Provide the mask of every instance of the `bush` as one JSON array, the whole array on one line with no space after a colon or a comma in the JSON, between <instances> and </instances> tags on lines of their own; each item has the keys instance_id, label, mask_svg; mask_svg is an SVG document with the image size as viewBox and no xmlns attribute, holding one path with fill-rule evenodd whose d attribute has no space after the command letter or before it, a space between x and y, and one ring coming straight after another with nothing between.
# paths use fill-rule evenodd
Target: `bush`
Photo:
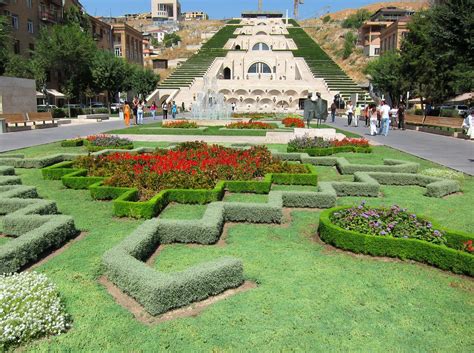
<instances>
[{"instance_id":1,"label":"bush","mask_svg":"<svg viewBox=\"0 0 474 353\"><path fill-rule=\"evenodd\" d=\"M331 21L331 17L329 15L325 15L327 16L323 17L322 22L325 24Z\"/></svg>"},{"instance_id":2,"label":"bush","mask_svg":"<svg viewBox=\"0 0 474 353\"><path fill-rule=\"evenodd\" d=\"M304 128L305 126L305 124L303 120L299 118L288 117L284 119L283 118L282 122L286 128L287 127Z\"/></svg>"},{"instance_id":3,"label":"bush","mask_svg":"<svg viewBox=\"0 0 474 353\"><path fill-rule=\"evenodd\" d=\"M370 18L371 15L369 11L365 9L359 9L356 13L348 16L342 23L342 27L344 28L348 28L359 29L366 20Z\"/></svg>"},{"instance_id":4,"label":"bush","mask_svg":"<svg viewBox=\"0 0 474 353\"><path fill-rule=\"evenodd\" d=\"M92 135L87 137L86 141L87 141L88 145L95 147L99 147L118 148L127 147L134 144L130 139L122 138L118 136L106 135Z\"/></svg>"},{"instance_id":5,"label":"bush","mask_svg":"<svg viewBox=\"0 0 474 353\"><path fill-rule=\"evenodd\" d=\"M61 147L74 147L83 146L84 142L84 140L80 138L75 138L77 139L65 140L61 142Z\"/></svg>"},{"instance_id":6,"label":"bush","mask_svg":"<svg viewBox=\"0 0 474 353\"><path fill-rule=\"evenodd\" d=\"M19 274L5 275L0 275L0 348L4 349L8 349L23 343L46 336L59 335L64 332L70 327L68 316L62 303L57 288L44 275L34 272L24 272Z\"/></svg>"},{"instance_id":7,"label":"bush","mask_svg":"<svg viewBox=\"0 0 474 353\"><path fill-rule=\"evenodd\" d=\"M279 127L275 124L272 124L260 122L256 122L250 121L252 122L237 122L226 125L227 130L228 129L250 129L254 130L254 129L258 130L271 129L275 129Z\"/></svg>"},{"instance_id":8,"label":"bush","mask_svg":"<svg viewBox=\"0 0 474 353\"><path fill-rule=\"evenodd\" d=\"M62 108L56 108L51 111L53 118L54 119L58 119L65 118L67 115L67 110L66 110Z\"/></svg>"},{"instance_id":9,"label":"bush","mask_svg":"<svg viewBox=\"0 0 474 353\"><path fill-rule=\"evenodd\" d=\"M445 270L449 270L455 273L461 273L474 276L474 256L464 250L469 246L469 242L474 239L473 235L444 229L446 240L446 245L439 245L416 239L411 239L369 235L339 227L331 222L332 215L347 208L348 207L340 207L327 210L321 213L319 227L319 234L322 240L337 247L357 253L368 254L374 256L384 256L415 260L435 266Z\"/></svg>"},{"instance_id":10,"label":"bush","mask_svg":"<svg viewBox=\"0 0 474 353\"><path fill-rule=\"evenodd\" d=\"M440 116L443 117L459 117L459 114L458 110L454 109L442 109L440 112Z\"/></svg>"},{"instance_id":11,"label":"bush","mask_svg":"<svg viewBox=\"0 0 474 353\"><path fill-rule=\"evenodd\" d=\"M465 178L463 173L448 169L429 168L429 169L422 170L420 173L421 174L438 178L451 180L455 180L461 184L461 186L464 182Z\"/></svg>"}]
</instances>

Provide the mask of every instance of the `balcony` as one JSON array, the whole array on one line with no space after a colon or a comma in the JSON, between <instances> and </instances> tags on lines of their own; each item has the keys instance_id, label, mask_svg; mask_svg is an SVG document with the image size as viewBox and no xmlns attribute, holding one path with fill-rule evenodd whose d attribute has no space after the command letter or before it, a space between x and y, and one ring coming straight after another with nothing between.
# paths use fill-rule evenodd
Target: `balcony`
<instances>
[{"instance_id":1,"label":"balcony","mask_svg":"<svg viewBox=\"0 0 474 353\"><path fill-rule=\"evenodd\" d=\"M53 23L57 23L60 19L57 12L54 12L47 9L40 9L39 12L39 18L43 21Z\"/></svg>"}]
</instances>

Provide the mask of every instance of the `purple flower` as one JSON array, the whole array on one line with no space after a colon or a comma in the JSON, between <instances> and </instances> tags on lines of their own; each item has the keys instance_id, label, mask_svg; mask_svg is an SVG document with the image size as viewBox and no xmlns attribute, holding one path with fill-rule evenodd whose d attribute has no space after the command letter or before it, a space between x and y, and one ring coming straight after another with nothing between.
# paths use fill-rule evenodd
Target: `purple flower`
<instances>
[{"instance_id":1,"label":"purple flower","mask_svg":"<svg viewBox=\"0 0 474 353\"><path fill-rule=\"evenodd\" d=\"M365 213L362 213L361 216L367 219L370 217Z\"/></svg>"},{"instance_id":2,"label":"purple flower","mask_svg":"<svg viewBox=\"0 0 474 353\"><path fill-rule=\"evenodd\" d=\"M438 230L434 230L433 235L438 237L442 235L441 234Z\"/></svg>"},{"instance_id":3,"label":"purple flower","mask_svg":"<svg viewBox=\"0 0 474 353\"><path fill-rule=\"evenodd\" d=\"M381 235L385 235L388 234L384 231L381 231L380 234Z\"/></svg>"},{"instance_id":4,"label":"purple flower","mask_svg":"<svg viewBox=\"0 0 474 353\"><path fill-rule=\"evenodd\" d=\"M427 224L427 228L431 228L432 226L432 225L429 221Z\"/></svg>"}]
</instances>

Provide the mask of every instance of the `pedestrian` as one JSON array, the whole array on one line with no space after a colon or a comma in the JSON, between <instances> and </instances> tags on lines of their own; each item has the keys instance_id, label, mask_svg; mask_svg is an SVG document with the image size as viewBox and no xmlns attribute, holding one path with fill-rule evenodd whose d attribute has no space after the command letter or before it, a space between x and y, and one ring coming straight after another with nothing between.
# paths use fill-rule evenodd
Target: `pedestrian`
<instances>
[{"instance_id":1,"label":"pedestrian","mask_svg":"<svg viewBox=\"0 0 474 353\"><path fill-rule=\"evenodd\" d=\"M166 101L167 100L165 100L162 105L163 119L163 120L167 120L168 116L168 105Z\"/></svg>"},{"instance_id":2,"label":"pedestrian","mask_svg":"<svg viewBox=\"0 0 474 353\"><path fill-rule=\"evenodd\" d=\"M138 125L138 114L137 116L138 111L138 107L139 101L138 97L134 97L132 104L132 109L135 121L135 124Z\"/></svg>"},{"instance_id":3,"label":"pedestrian","mask_svg":"<svg viewBox=\"0 0 474 353\"><path fill-rule=\"evenodd\" d=\"M176 119L176 116L178 112L178 109L176 104L175 101L173 101L171 109L172 117L174 119Z\"/></svg>"},{"instance_id":4,"label":"pedestrian","mask_svg":"<svg viewBox=\"0 0 474 353\"><path fill-rule=\"evenodd\" d=\"M144 114L145 105L143 100L140 100L137 106L137 125L141 125L143 124L143 120Z\"/></svg>"},{"instance_id":5,"label":"pedestrian","mask_svg":"<svg viewBox=\"0 0 474 353\"><path fill-rule=\"evenodd\" d=\"M371 136L375 136L377 134L377 130L378 112L376 105L372 103L373 104L370 104L368 108L368 112L370 123L370 134Z\"/></svg>"},{"instance_id":6,"label":"pedestrian","mask_svg":"<svg viewBox=\"0 0 474 353\"><path fill-rule=\"evenodd\" d=\"M152 117L153 120L156 120L156 116L157 106L155 102L156 101L153 101L150 107L150 110Z\"/></svg>"},{"instance_id":7,"label":"pedestrian","mask_svg":"<svg viewBox=\"0 0 474 353\"><path fill-rule=\"evenodd\" d=\"M399 107L395 106L390 110L390 127L392 130L396 130L398 125L398 108Z\"/></svg>"},{"instance_id":8,"label":"pedestrian","mask_svg":"<svg viewBox=\"0 0 474 353\"><path fill-rule=\"evenodd\" d=\"M232 111L233 112L235 112L236 105L234 101L231 105Z\"/></svg>"},{"instance_id":9,"label":"pedestrian","mask_svg":"<svg viewBox=\"0 0 474 353\"><path fill-rule=\"evenodd\" d=\"M370 105L367 105L364 110L365 126L365 127L369 127L370 119Z\"/></svg>"},{"instance_id":10,"label":"pedestrian","mask_svg":"<svg viewBox=\"0 0 474 353\"><path fill-rule=\"evenodd\" d=\"M467 113L464 114L465 116L462 126L463 130L464 128L464 132L468 137L470 140L474 139L474 109L471 109L469 114Z\"/></svg>"},{"instance_id":11,"label":"pedestrian","mask_svg":"<svg viewBox=\"0 0 474 353\"><path fill-rule=\"evenodd\" d=\"M128 102L126 101L125 100L124 107L124 118L126 127L128 127L130 126L130 122L131 108Z\"/></svg>"},{"instance_id":12,"label":"pedestrian","mask_svg":"<svg viewBox=\"0 0 474 353\"><path fill-rule=\"evenodd\" d=\"M390 107L386 102L385 100L382 100L381 105L379 109L381 120L380 134L384 136L388 136L389 129L390 125L390 112L391 108Z\"/></svg>"},{"instance_id":13,"label":"pedestrian","mask_svg":"<svg viewBox=\"0 0 474 353\"><path fill-rule=\"evenodd\" d=\"M349 101L346 108L346 112L348 120L348 126L351 126L353 117L353 106L351 101Z\"/></svg>"},{"instance_id":14,"label":"pedestrian","mask_svg":"<svg viewBox=\"0 0 474 353\"><path fill-rule=\"evenodd\" d=\"M406 107L404 103L402 102L401 102L398 108L398 128L404 130L405 130L405 113Z\"/></svg>"},{"instance_id":15,"label":"pedestrian","mask_svg":"<svg viewBox=\"0 0 474 353\"><path fill-rule=\"evenodd\" d=\"M182 102L181 107L181 112L183 112L184 114L185 110L185 104L186 103Z\"/></svg>"},{"instance_id":16,"label":"pedestrian","mask_svg":"<svg viewBox=\"0 0 474 353\"><path fill-rule=\"evenodd\" d=\"M335 121L337 109L337 106L335 101L334 100L330 107L331 113L331 115L332 123L336 122Z\"/></svg>"},{"instance_id":17,"label":"pedestrian","mask_svg":"<svg viewBox=\"0 0 474 353\"><path fill-rule=\"evenodd\" d=\"M362 111L362 107L360 105L356 105L354 117L354 121L355 127L358 127L358 123L361 116Z\"/></svg>"}]
</instances>

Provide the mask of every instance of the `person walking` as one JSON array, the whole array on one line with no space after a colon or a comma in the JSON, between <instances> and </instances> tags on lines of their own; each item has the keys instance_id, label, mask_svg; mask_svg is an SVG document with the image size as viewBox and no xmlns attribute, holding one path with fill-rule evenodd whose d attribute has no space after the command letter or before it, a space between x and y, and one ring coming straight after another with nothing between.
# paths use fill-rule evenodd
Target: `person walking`
<instances>
[{"instance_id":1,"label":"person walking","mask_svg":"<svg viewBox=\"0 0 474 353\"><path fill-rule=\"evenodd\" d=\"M390 110L390 129L392 130L396 130L398 125L398 108L399 107L395 106Z\"/></svg>"},{"instance_id":2,"label":"person walking","mask_svg":"<svg viewBox=\"0 0 474 353\"><path fill-rule=\"evenodd\" d=\"M365 126L365 127L369 127L370 121L370 105L367 105L364 109Z\"/></svg>"},{"instance_id":3,"label":"person walking","mask_svg":"<svg viewBox=\"0 0 474 353\"><path fill-rule=\"evenodd\" d=\"M471 109L469 113L464 113L465 118L464 119L462 126L463 129L465 134L467 135L470 140L474 139L474 109Z\"/></svg>"},{"instance_id":4,"label":"person walking","mask_svg":"<svg viewBox=\"0 0 474 353\"><path fill-rule=\"evenodd\" d=\"M167 120L168 116L168 105L166 101L164 101L162 105L163 119L163 120Z\"/></svg>"},{"instance_id":5,"label":"person walking","mask_svg":"<svg viewBox=\"0 0 474 353\"><path fill-rule=\"evenodd\" d=\"M234 101L231 105L232 111L233 112L235 112L236 105Z\"/></svg>"},{"instance_id":6,"label":"person walking","mask_svg":"<svg viewBox=\"0 0 474 353\"><path fill-rule=\"evenodd\" d=\"M124 118L126 127L128 127L130 126L130 122L131 108L128 102L126 101L125 101L123 109L124 111Z\"/></svg>"},{"instance_id":7,"label":"person walking","mask_svg":"<svg viewBox=\"0 0 474 353\"><path fill-rule=\"evenodd\" d=\"M331 113L331 114L332 123L336 122L335 121L337 109L337 106L334 100L330 107Z\"/></svg>"},{"instance_id":8,"label":"person walking","mask_svg":"<svg viewBox=\"0 0 474 353\"><path fill-rule=\"evenodd\" d=\"M362 112L362 107L360 105L356 105L354 117L354 123L355 127L358 127L358 123Z\"/></svg>"},{"instance_id":9,"label":"person walking","mask_svg":"<svg viewBox=\"0 0 474 353\"><path fill-rule=\"evenodd\" d=\"M145 105L143 100L140 100L137 106L137 125L142 125L143 123L144 113Z\"/></svg>"},{"instance_id":10,"label":"person walking","mask_svg":"<svg viewBox=\"0 0 474 353\"><path fill-rule=\"evenodd\" d=\"M377 108L375 104L370 104L368 108L368 112L370 123L370 135L373 136L377 135L377 129L378 113Z\"/></svg>"},{"instance_id":11,"label":"person walking","mask_svg":"<svg viewBox=\"0 0 474 353\"><path fill-rule=\"evenodd\" d=\"M389 129L390 125L390 112L391 108L390 107L386 102L387 101L383 100L382 101L381 105L379 109L380 110L381 122L380 134L384 136L388 136Z\"/></svg>"},{"instance_id":12,"label":"person walking","mask_svg":"<svg viewBox=\"0 0 474 353\"><path fill-rule=\"evenodd\" d=\"M405 130L405 112L406 108L404 103L402 101L398 108L398 129L400 129Z\"/></svg>"},{"instance_id":13,"label":"person walking","mask_svg":"<svg viewBox=\"0 0 474 353\"><path fill-rule=\"evenodd\" d=\"M150 107L150 110L152 117L153 120L156 120L156 116L157 106L155 102L156 101L153 101Z\"/></svg>"},{"instance_id":14,"label":"person walking","mask_svg":"<svg viewBox=\"0 0 474 353\"><path fill-rule=\"evenodd\" d=\"M139 101L138 97L134 97L132 104L132 109L135 121L135 124L138 125L138 107Z\"/></svg>"},{"instance_id":15,"label":"person walking","mask_svg":"<svg viewBox=\"0 0 474 353\"><path fill-rule=\"evenodd\" d=\"M181 107L181 112L183 112L184 114L185 110L185 104L186 103L182 102Z\"/></svg>"},{"instance_id":16,"label":"person walking","mask_svg":"<svg viewBox=\"0 0 474 353\"><path fill-rule=\"evenodd\" d=\"M178 109L176 104L175 101L173 101L171 109L172 117L174 119L176 119L176 116L178 112Z\"/></svg>"},{"instance_id":17,"label":"person walking","mask_svg":"<svg viewBox=\"0 0 474 353\"><path fill-rule=\"evenodd\" d=\"M353 106L351 101L349 101L346 108L346 112L348 120L348 126L351 126L353 117Z\"/></svg>"}]
</instances>

